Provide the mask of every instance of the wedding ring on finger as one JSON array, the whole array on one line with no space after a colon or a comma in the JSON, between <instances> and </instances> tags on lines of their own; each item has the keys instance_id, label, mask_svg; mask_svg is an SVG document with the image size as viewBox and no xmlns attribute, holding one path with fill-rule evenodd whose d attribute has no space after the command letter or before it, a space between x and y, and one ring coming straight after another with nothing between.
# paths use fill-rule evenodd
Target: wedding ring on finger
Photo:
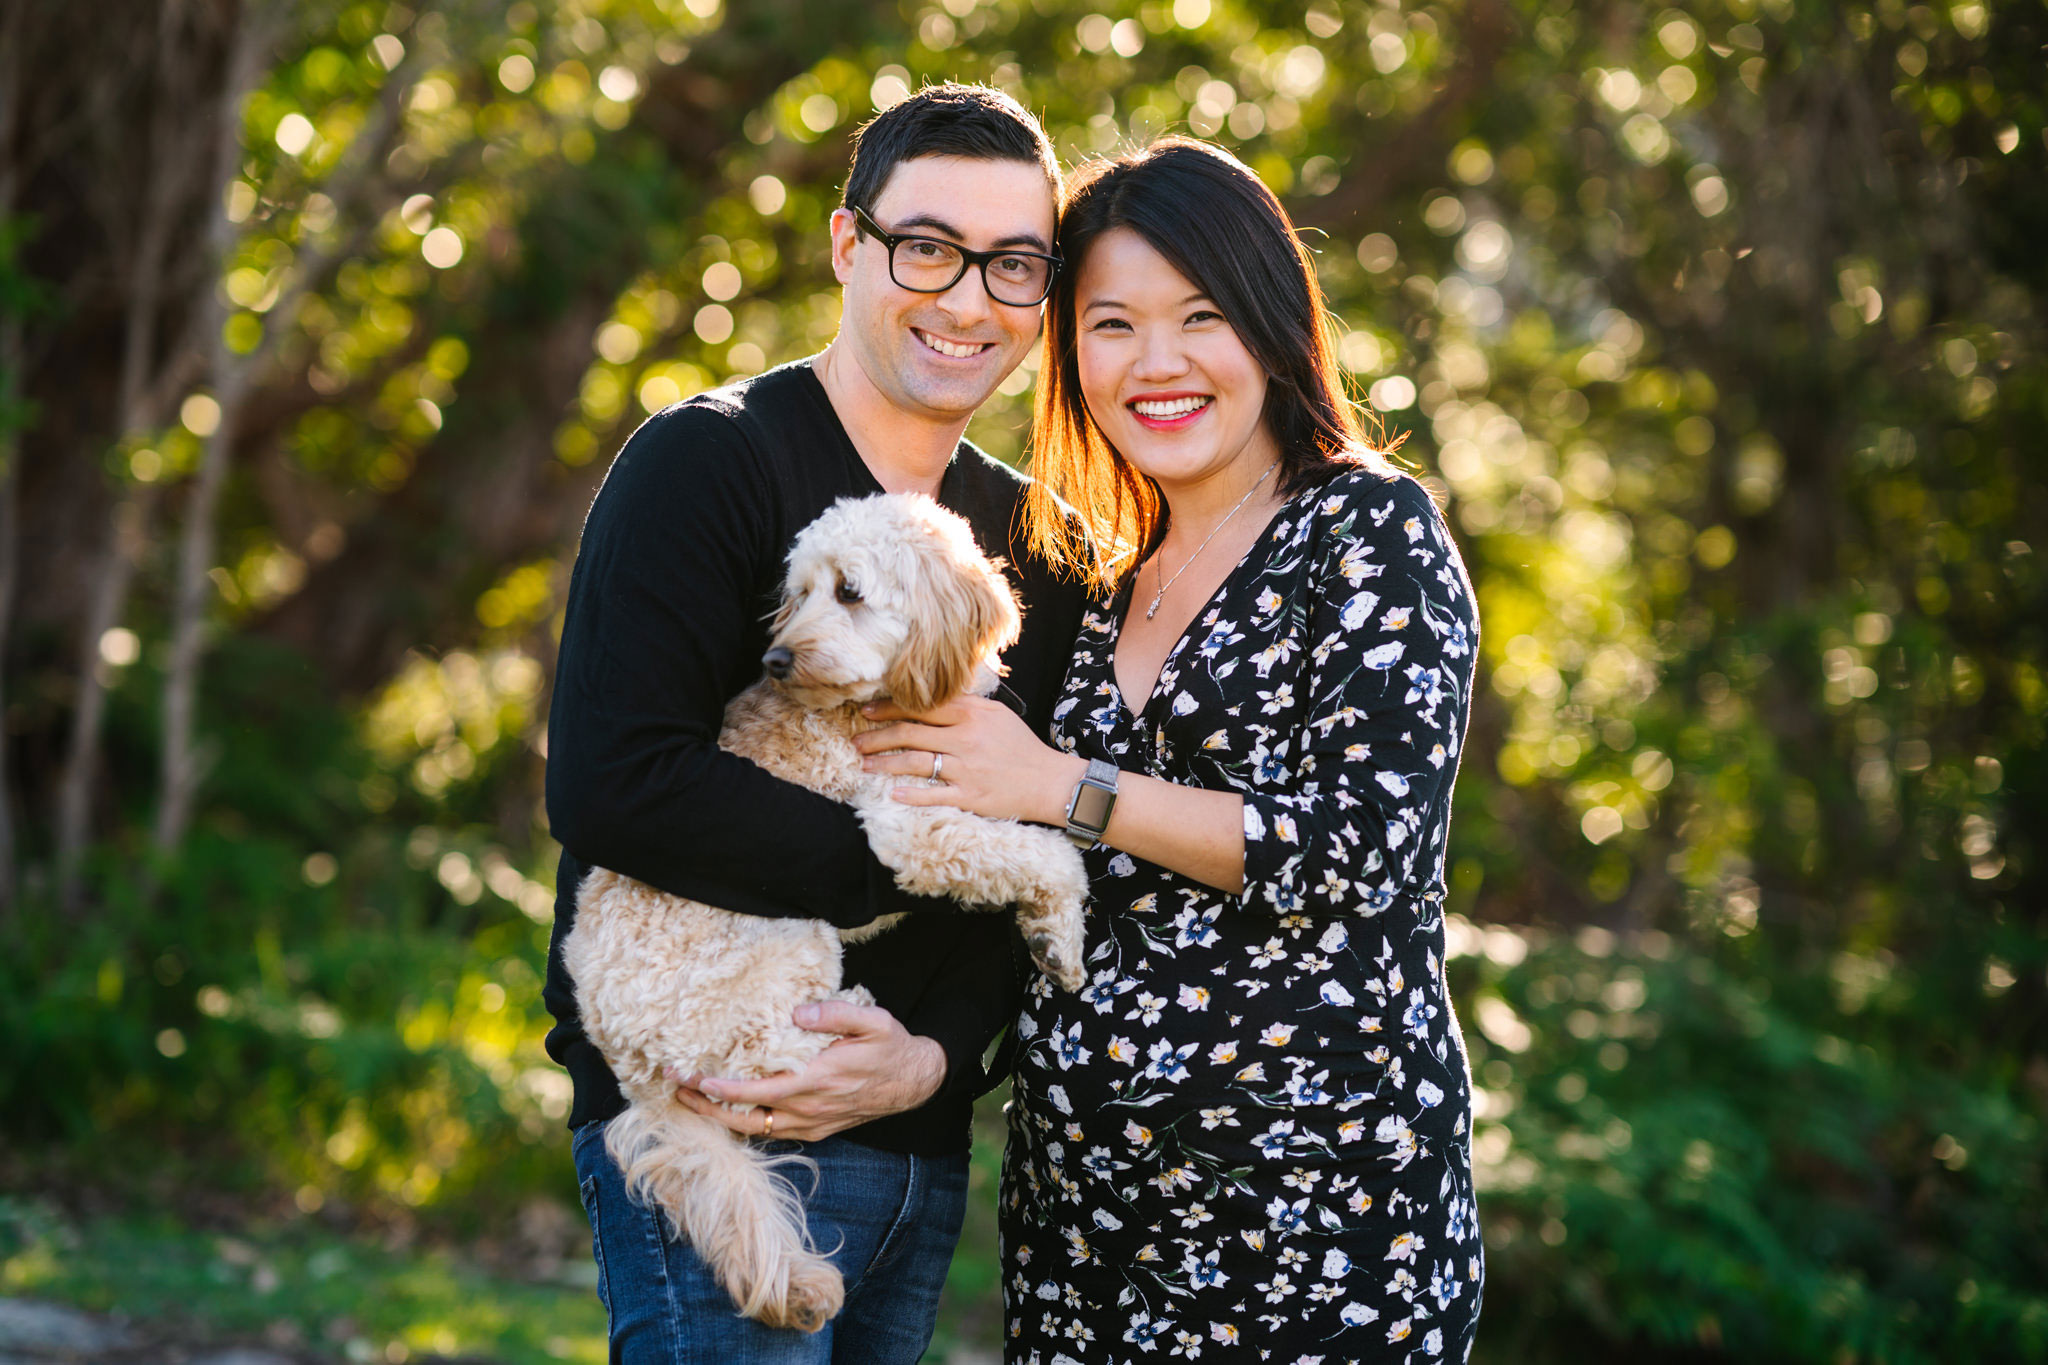
<instances>
[{"instance_id":1,"label":"wedding ring on finger","mask_svg":"<svg viewBox=\"0 0 2048 1365\"><path fill-rule=\"evenodd\" d=\"M764 1116L763 1125L761 1136L765 1139L772 1139L775 1115L772 1109L764 1108L763 1112Z\"/></svg>"},{"instance_id":2,"label":"wedding ring on finger","mask_svg":"<svg viewBox=\"0 0 2048 1365\"><path fill-rule=\"evenodd\" d=\"M943 754L934 751L931 780L940 781L943 761Z\"/></svg>"}]
</instances>

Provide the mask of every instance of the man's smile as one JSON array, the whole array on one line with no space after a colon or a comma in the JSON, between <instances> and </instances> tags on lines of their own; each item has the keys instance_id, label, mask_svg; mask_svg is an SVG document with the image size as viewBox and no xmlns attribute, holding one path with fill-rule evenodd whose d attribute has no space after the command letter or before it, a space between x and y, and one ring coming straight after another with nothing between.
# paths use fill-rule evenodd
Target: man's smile
<instances>
[{"instance_id":1,"label":"man's smile","mask_svg":"<svg viewBox=\"0 0 2048 1365\"><path fill-rule=\"evenodd\" d=\"M943 356L959 359L979 355L993 346L994 342L963 342L947 340L929 332L913 327L912 331L927 348Z\"/></svg>"}]
</instances>

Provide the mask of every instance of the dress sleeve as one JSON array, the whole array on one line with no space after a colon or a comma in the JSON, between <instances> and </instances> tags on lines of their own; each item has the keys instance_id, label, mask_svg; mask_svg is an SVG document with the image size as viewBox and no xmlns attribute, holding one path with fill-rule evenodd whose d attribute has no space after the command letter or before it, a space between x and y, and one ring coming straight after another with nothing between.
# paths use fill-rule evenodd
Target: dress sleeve
<instances>
[{"instance_id":1,"label":"dress sleeve","mask_svg":"<svg viewBox=\"0 0 2048 1365\"><path fill-rule=\"evenodd\" d=\"M1450 797L1466 732L1478 629L1473 594L1456 548L1427 492L1407 477L1376 482L1347 477L1321 500L1315 514L1322 523L1305 568L1304 596L1293 607L1303 625L1303 724L1290 738L1292 779L1284 788L1245 792L1245 904L1283 913L1374 914L1401 898L1441 890Z\"/></svg>"},{"instance_id":2,"label":"dress sleeve","mask_svg":"<svg viewBox=\"0 0 2048 1365\"><path fill-rule=\"evenodd\" d=\"M851 809L778 778L717 746L726 701L759 675L759 592L779 576L781 557L772 476L727 415L686 406L654 417L631 438L611 468L586 522L567 605L550 718L546 799L552 834L576 857L676 894L752 915L817 917L844 927L933 903L901 892L872 853Z\"/></svg>"}]
</instances>

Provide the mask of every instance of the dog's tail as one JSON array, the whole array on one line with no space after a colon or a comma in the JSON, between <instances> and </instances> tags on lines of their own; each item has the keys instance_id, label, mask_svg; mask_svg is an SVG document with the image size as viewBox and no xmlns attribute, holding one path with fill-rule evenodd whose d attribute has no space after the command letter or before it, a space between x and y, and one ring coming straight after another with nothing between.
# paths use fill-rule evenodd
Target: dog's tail
<instances>
[{"instance_id":1,"label":"dog's tail","mask_svg":"<svg viewBox=\"0 0 2048 1365\"><path fill-rule=\"evenodd\" d=\"M675 1236L693 1246L744 1316L775 1327L817 1331L839 1311L845 1294L839 1270L811 1246L801 1198L780 1170L795 1165L815 1171L813 1163L799 1155L773 1156L737 1137L725 1127L672 1101L657 1107L637 1101L607 1125L606 1143L634 1199L665 1214Z\"/></svg>"}]
</instances>

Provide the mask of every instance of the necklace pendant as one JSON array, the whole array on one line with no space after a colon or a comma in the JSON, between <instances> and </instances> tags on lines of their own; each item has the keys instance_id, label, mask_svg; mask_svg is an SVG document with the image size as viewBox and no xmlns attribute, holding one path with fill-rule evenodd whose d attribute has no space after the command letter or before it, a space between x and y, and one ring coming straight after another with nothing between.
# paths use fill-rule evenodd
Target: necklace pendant
<instances>
[{"instance_id":1,"label":"necklace pendant","mask_svg":"<svg viewBox=\"0 0 2048 1365\"><path fill-rule=\"evenodd\" d=\"M1147 610L1145 614L1147 620L1153 619L1156 615L1163 597L1163 592L1154 598Z\"/></svg>"}]
</instances>

